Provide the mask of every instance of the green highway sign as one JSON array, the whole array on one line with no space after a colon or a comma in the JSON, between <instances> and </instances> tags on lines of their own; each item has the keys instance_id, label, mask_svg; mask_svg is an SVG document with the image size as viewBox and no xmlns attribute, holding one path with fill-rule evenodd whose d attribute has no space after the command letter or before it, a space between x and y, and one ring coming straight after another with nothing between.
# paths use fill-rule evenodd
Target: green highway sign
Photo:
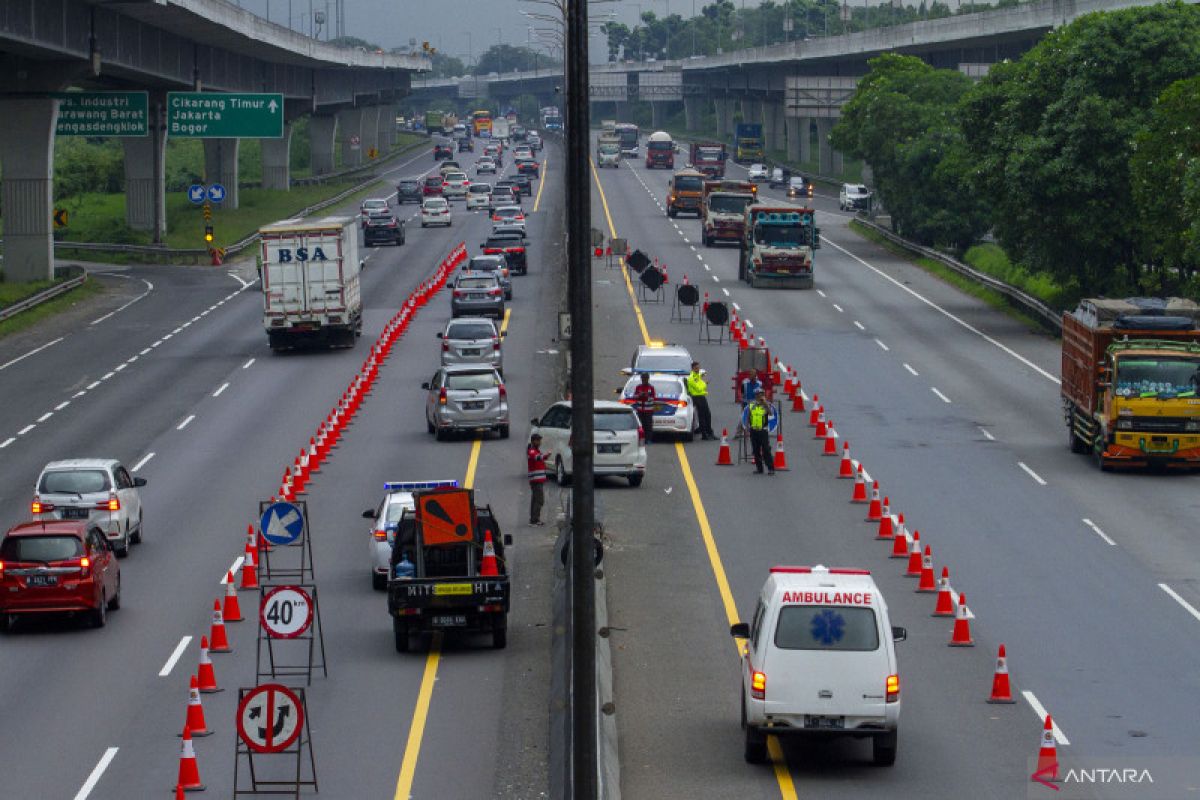
<instances>
[{"instance_id":1,"label":"green highway sign","mask_svg":"<svg viewBox=\"0 0 1200 800\"><path fill-rule=\"evenodd\" d=\"M78 92L55 93L51 96L60 99L56 130L58 136L99 136L138 137L148 135L148 91L84 91Z\"/></svg>"},{"instance_id":2,"label":"green highway sign","mask_svg":"<svg viewBox=\"0 0 1200 800\"><path fill-rule=\"evenodd\" d=\"M283 94L267 93L169 92L167 96L167 135L173 137L208 138L282 138L284 125Z\"/></svg>"}]
</instances>

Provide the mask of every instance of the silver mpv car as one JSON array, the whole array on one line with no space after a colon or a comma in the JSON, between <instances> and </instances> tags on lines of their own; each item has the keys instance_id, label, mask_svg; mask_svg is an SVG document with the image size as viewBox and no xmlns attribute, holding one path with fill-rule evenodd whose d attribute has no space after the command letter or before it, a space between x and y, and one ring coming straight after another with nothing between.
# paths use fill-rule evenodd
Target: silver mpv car
<instances>
[{"instance_id":1,"label":"silver mpv car","mask_svg":"<svg viewBox=\"0 0 1200 800\"><path fill-rule=\"evenodd\" d=\"M510 427L508 400L502 377L495 368L482 365L454 365L441 367L430 380L421 385L427 392L425 413L428 432L434 434L439 441L445 439L449 433L457 431L496 431L502 439L508 438Z\"/></svg>"},{"instance_id":2,"label":"silver mpv car","mask_svg":"<svg viewBox=\"0 0 1200 800\"><path fill-rule=\"evenodd\" d=\"M436 334L441 341L441 365L474 364L482 364L494 367L503 374L503 363L502 336L491 319L480 317L461 317L448 322L444 331Z\"/></svg>"},{"instance_id":3,"label":"silver mpv car","mask_svg":"<svg viewBox=\"0 0 1200 800\"><path fill-rule=\"evenodd\" d=\"M498 319L503 317L505 309L504 291L496 274L482 273L460 272L453 284L451 296L451 317L493 315Z\"/></svg>"}]
</instances>

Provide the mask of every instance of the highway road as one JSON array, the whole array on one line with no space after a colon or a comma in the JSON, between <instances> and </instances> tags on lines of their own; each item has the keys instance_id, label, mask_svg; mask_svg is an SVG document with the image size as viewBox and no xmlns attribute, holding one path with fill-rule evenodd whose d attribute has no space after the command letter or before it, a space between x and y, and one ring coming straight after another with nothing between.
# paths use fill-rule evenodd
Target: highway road
<instances>
[{"instance_id":1,"label":"highway road","mask_svg":"<svg viewBox=\"0 0 1200 800\"><path fill-rule=\"evenodd\" d=\"M1058 345L852 234L833 197L816 198L826 246L818 253L815 291L752 290L736 279L736 248L702 247L698 220L664 215L666 175L626 159L620 169L595 172L594 224L665 263L675 284L686 276L714 298L731 302L784 363L794 365L809 396L817 393L842 438L932 551L936 569L948 565L954 588L968 596L976 648L949 649L950 621L930 618L932 597L918 594L850 499L850 481L837 481L837 459L825 458L799 415L785 414L785 444L791 470L773 480L753 476L749 467L717 467L717 443L654 445L646 482L639 492L605 489L601 500L611 538L607 563L623 788L629 797L1023 796L1028 788L1044 709L1054 715L1063 763L1153 768L1162 794L1115 794L1117 787L1067 786L1074 796L1178 796L1200 784L1200 731L1188 698L1199 688L1200 570L1193 538L1196 476L1101 474L1088 460L1069 454L1057 395ZM909 640L898 645L904 708L896 767L872 768L867 744L783 742L773 770L742 764L738 711L738 664L727 623L748 618L768 568L782 562L871 568L890 605L893 623L908 627ZM735 427L730 378L736 369L733 347L697 343L697 325L671 322L670 285L664 304L639 302L646 329L640 330L629 288L616 270L597 277L598 314L623 321L622 335L606 337L596 356L599 395L620 385L632 349L647 338L688 345L710 373L716 429ZM997 646L1004 642L1020 701L1012 706L985 705Z\"/></svg>"},{"instance_id":2,"label":"highway road","mask_svg":"<svg viewBox=\"0 0 1200 800\"><path fill-rule=\"evenodd\" d=\"M167 796L175 781L188 685L224 574L242 551L247 525L257 518L258 502L276 493L279 477L358 372L370 345L417 284L462 240L474 251L490 226L484 217L454 203L454 226L421 230L412 205L401 208L408 225L406 246L365 249L365 334L355 349L271 354L261 324L261 305L252 262L239 268L131 267L105 279L117 286L96 303L0 344L0 520L6 527L26 517L37 473L48 460L84 456L116 456L145 478L146 540L122 562L123 603L104 630L79 629L67 620L25 621L0 641L0 705L9 723L0 735L4 796L120 798ZM317 677L307 695L318 777L323 793L336 797L544 797L547 781L551 533L521 525L526 495L524 450L529 418L556 397L556 314L563 284L556 269L563 235L557 205L542 200L528 222L535 243L529 277L517 278L508 324L506 375L514 424L511 440L436 442L424 432L422 383L437 368L437 333L450 314L445 292L435 297L397 343L365 405L307 492L329 678ZM494 652L486 643L447 639L402 656L395 652L383 593L371 589L364 510L378 504L384 481L453 478L471 482L516 541L512 554L516 579L508 649ZM203 696L212 736L195 741L201 776L212 793L233 791L235 689L255 684L255 623L229 623L234 654L212 656L222 693ZM422 175L435 166L427 150L392 168L379 193L388 194L397 175ZM552 151L541 183L548 198L563 192ZM257 602L243 592L243 614Z\"/></svg>"}]
</instances>

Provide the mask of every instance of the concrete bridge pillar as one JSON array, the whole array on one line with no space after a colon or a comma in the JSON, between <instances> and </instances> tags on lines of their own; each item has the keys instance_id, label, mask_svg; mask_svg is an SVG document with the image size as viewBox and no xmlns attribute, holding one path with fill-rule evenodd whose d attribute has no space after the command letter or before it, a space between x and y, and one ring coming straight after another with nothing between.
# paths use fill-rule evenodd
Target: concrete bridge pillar
<instances>
[{"instance_id":1,"label":"concrete bridge pillar","mask_svg":"<svg viewBox=\"0 0 1200 800\"><path fill-rule=\"evenodd\" d=\"M762 116L762 102L758 100L748 99L741 99L741 118L744 123L752 123L761 122Z\"/></svg>"},{"instance_id":2,"label":"concrete bridge pillar","mask_svg":"<svg viewBox=\"0 0 1200 800\"><path fill-rule=\"evenodd\" d=\"M394 105L389 104L379 106L377 130L377 145L380 155L387 153L395 146L395 139L396 127L395 120L398 108Z\"/></svg>"},{"instance_id":3,"label":"concrete bridge pillar","mask_svg":"<svg viewBox=\"0 0 1200 800\"><path fill-rule=\"evenodd\" d=\"M812 161L812 154L811 150L812 140L812 118L808 117L799 117L799 135L800 157L801 162L807 164Z\"/></svg>"},{"instance_id":4,"label":"concrete bridge pillar","mask_svg":"<svg viewBox=\"0 0 1200 800\"><path fill-rule=\"evenodd\" d=\"M824 117L817 117L818 149L818 174L829 177L835 176L834 151L829 141L829 135L835 122L832 118ZM840 153L837 164L840 168Z\"/></svg>"},{"instance_id":5,"label":"concrete bridge pillar","mask_svg":"<svg viewBox=\"0 0 1200 800\"><path fill-rule=\"evenodd\" d=\"M733 128L732 118L733 116L733 101L728 98L722 98L720 97L715 99L715 106L717 122L717 131L720 136L728 136L732 134Z\"/></svg>"},{"instance_id":6,"label":"concrete bridge pillar","mask_svg":"<svg viewBox=\"0 0 1200 800\"><path fill-rule=\"evenodd\" d=\"M238 160L239 140L235 138L224 138L220 139L203 139L205 162L205 180L208 184L219 183L226 189L225 199L221 206L228 210L236 210L239 206L238 179Z\"/></svg>"},{"instance_id":7,"label":"concrete bridge pillar","mask_svg":"<svg viewBox=\"0 0 1200 800\"><path fill-rule=\"evenodd\" d=\"M343 109L337 113L337 138L343 169L361 165L365 155L362 142L363 112L362 108Z\"/></svg>"},{"instance_id":8,"label":"concrete bridge pillar","mask_svg":"<svg viewBox=\"0 0 1200 800\"><path fill-rule=\"evenodd\" d=\"M290 189L290 141L295 127L290 122L285 124L282 138L261 139L262 163L262 184L264 189L269 189L286 191Z\"/></svg>"},{"instance_id":9,"label":"concrete bridge pillar","mask_svg":"<svg viewBox=\"0 0 1200 800\"><path fill-rule=\"evenodd\" d=\"M665 104L661 101L650 101L651 111L651 124L655 131L661 130L665 123L666 113Z\"/></svg>"},{"instance_id":10,"label":"concrete bridge pillar","mask_svg":"<svg viewBox=\"0 0 1200 800\"><path fill-rule=\"evenodd\" d=\"M687 97L684 99L685 129L689 132L695 132L700 129L703 106L703 102L701 98L697 97Z\"/></svg>"},{"instance_id":11,"label":"concrete bridge pillar","mask_svg":"<svg viewBox=\"0 0 1200 800\"><path fill-rule=\"evenodd\" d=\"M380 105L364 106L362 112L360 134L360 146L363 159L368 160L369 153L373 149L378 150L378 130Z\"/></svg>"},{"instance_id":12,"label":"concrete bridge pillar","mask_svg":"<svg viewBox=\"0 0 1200 800\"><path fill-rule=\"evenodd\" d=\"M792 162L796 162L800 161L801 138L802 123L807 121L794 117L785 117L786 137L786 152L788 160Z\"/></svg>"},{"instance_id":13,"label":"concrete bridge pillar","mask_svg":"<svg viewBox=\"0 0 1200 800\"><path fill-rule=\"evenodd\" d=\"M761 122L763 130L763 144L765 153L784 150L783 135L779 124L782 117L783 108L781 104L765 101L760 104L761 108Z\"/></svg>"},{"instance_id":14,"label":"concrete bridge pillar","mask_svg":"<svg viewBox=\"0 0 1200 800\"><path fill-rule=\"evenodd\" d=\"M152 95L150 99L149 118L149 135L142 137L122 137L121 142L123 147L125 179L126 224L132 229L152 232L154 241L160 241L166 232L165 176L165 142L161 114L161 101Z\"/></svg>"},{"instance_id":15,"label":"concrete bridge pillar","mask_svg":"<svg viewBox=\"0 0 1200 800\"><path fill-rule=\"evenodd\" d=\"M0 128L0 166L3 170L3 180L0 184L0 203L4 216L3 267L6 281L21 282L52 278L54 270L52 223L53 201L53 148L58 114L58 100L46 98L32 99L8 99L0 102L4 123Z\"/></svg>"},{"instance_id":16,"label":"concrete bridge pillar","mask_svg":"<svg viewBox=\"0 0 1200 800\"><path fill-rule=\"evenodd\" d=\"M328 174L334 171L334 149L337 120L336 115L321 116L315 115L310 118L309 125L310 147L310 160L312 175Z\"/></svg>"},{"instance_id":17,"label":"concrete bridge pillar","mask_svg":"<svg viewBox=\"0 0 1200 800\"><path fill-rule=\"evenodd\" d=\"M774 104L775 113L772 127L774 132L773 134L775 143L772 149L779 151L786 151L786 138L787 134L785 108L784 104L781 102Z\"/></svg>"}]
</instances>

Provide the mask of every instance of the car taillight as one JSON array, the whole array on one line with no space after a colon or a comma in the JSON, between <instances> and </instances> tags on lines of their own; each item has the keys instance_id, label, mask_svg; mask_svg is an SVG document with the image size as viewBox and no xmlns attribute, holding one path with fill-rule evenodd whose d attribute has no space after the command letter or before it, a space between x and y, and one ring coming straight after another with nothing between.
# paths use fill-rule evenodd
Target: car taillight
<instances>
[{"instance_id":1,"label":"car taillight","mask_svg":"<svg viewBox=\"0 0 1200 800\"><path fill-rule=\"evenodd\" d=\"M447 392L445 388L439 389L438 401L440 405L446 405L448 401Z\"/></svg>"},{"instance_id":2,"label":"car taillight","mask_svg":"<svg viewBox=\"0 0 1200 800\"><path fill-rule=\"evenodd\" d=\"M453 289L453 297L460 298L465 296L465 292L458 289Z\"/></svg>"},{"instance_id":3,"label":"car taillight","mask_svg":"<svg viewBox=\"0 0 1200 800\"><path fill-rule=\"evenodd\" d=\"M399 227L398 226L398 221L394 219L393 219L389 222L388 227L393 228Z\"/></svg>"},{"instance_id":4,"label":"car taillight","mask_svg":"<svg viewBox=\"0 0 1200 800\"><path fill-rule=\"evenodd\" d=\"M505 386L502 383L498 388L498 395L501 400L507 400L507 394Z\"/></svg>"},{"instance_id":5,"label":"car taillight","mask_svg":"<svg viewBox=\"0 0 1200 800\"><path fill-rule=\"evenodd\" d=\"M639 424L638 431L638 445L645 445L645 432L643 428Z\"/></svg>"},{"instance_id":6,"label":"car taillight","mask_svg":"<svg viewBox=\"0 0 1200 800\"><path fill-rule=\"evenodd\" d=\"M498 352L501 348L501 344L499 338L493 340L493 349Z\"/></svg>"},{"instance_id":7,"label":"car taillight","mask_svg":"<svg viewBox=\"0 0 1200 800\"><path fill-rule=\"evenodd\" d=\"M31 513L36 515L53 511L55 507L53 504L40 502L40 497L35 496L31 504Z\"/></svg>"},{"instance_id":8,"label":"car taillight","mask_svg":"<svg viewBox=\"0 0 1200 800\"><path fill-rule=\"evenodd\" d=\"M376 541L386 541L387 537L387 532L384 530L377 529L373 531L373 536Z\"/></svg>"},{"instance_id":9,"label":"car taillight","mask_svg":"<svg viewBox=\"0 0 1200 800\"><path fill-rule=\"evenodd\" d=\"M488 294L490 296L500 296L503 290L499 288L489 289Z\"/></svg>"},{"instance_id":10,"label":"car taillight","mask_svg":"<svg viewBox=\"0 0 1200 800\"><path fill-rule=\"evenodd\" d=\"M754 699L765 700L766 678L765 673L755 670L751 676L751 695Z\"/></svg>"},{"instance_id":11,"label":"car taillight","mask_svg":"<svg viewBox=\"0 0 1200 800\"><path fill-rule=\"evenodd\" d=\"M485 248L483 252L486 254L502 254L503 251L497 248Z\"/></svg>"},{"instance_id":12,"label":"car taillight","mask_svg":"<svg viewBox=\"0 0 1200 800\"><path fill-rule=\"evenodd\" d=\"M449 345L447 341L443 340L442 343L442 348L441 348L443 352L448 352L450 349Z\"/></svg>"},{"instance_id":13,"label":"car taillight","mask_svg":"<svg viewBox=\"0 0 1200 800\"><path fill-rule=\"evenodd\" d=\"M886 683L886 702L891 703L898 702L900 690L899 679L898 675L888 675Z\"/></svg>"},{"instance_id":14,"label":"car taillight","mask_svg":"<svg viewBox=\"0 0 1200 800\"><path fill-rule=\"evenodd\" d=\"M96 504L96 508L99 510L114 511L119 511L121 507L119 499L115 493L111 493L107 501L104 501Z\"/></svg>"},{"instance_id":15,"label":"car taillight","mask_svg":"<svg viewBox=\"0 0 1200 800\"><path fill-rule=\"evenodd\" d=\"M90 559L85 556L79 559L79 565L80 569L85 571L90 569Z\"/></svg>"}]
</instances>

